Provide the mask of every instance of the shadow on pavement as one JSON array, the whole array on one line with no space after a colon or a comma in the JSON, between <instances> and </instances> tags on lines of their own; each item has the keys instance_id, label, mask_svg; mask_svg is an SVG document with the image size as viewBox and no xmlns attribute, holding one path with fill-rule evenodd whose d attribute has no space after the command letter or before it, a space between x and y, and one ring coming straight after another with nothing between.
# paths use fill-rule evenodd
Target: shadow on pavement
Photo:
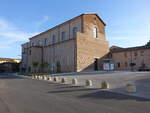
<instances>
[{"instance_id":1,"label":"shadow on pavement","mask_svg":"<svg viewBox=\"0 0 150 113\"><path fill-rule=\"evenodd\" d=\"M9 73L0 73L0 79L21 79L23 78L15 75L16 74Z\"/></svg>"},{"instance_id":2,"label":"shadow on pavement","mask_svg":"<svg viewBox=\"0 0 150 113\"><path fill-rule=\"evenodd\" d=\"M146 99L146 98L139 97L128 95L118 93L107 91L99 91L92 93L88 93L84 95L78 96L78 98L86 98L101 99L109 99L124 100L129 100L144 101L150 101L150 99Z\"/></svg>"},{"instance_id":3,"label":"shadow on pavement","mask_svg":"<svg viewBox=\"0 0 150 113\"><path fill-rule=\"evenodd\" d=\"M96 90L98 89L90 88L85 88L81 86L71 86L65 85L67 86L59 87L58 90L55 90L47 92L48 93L68 93L79 92L83 91L81 92L86 91L91 91ZM61 89L62 89L62 90L61 91Z\"/></svg>"},{"instance_id":4,"label":"shadow on pavement","mask_svg":"<svg viewBox=\"0 0 150 113\"><path fill-rule=\"evenodd\" d=\"M76 95L77 97L78 98L83 99L81 98L86 99L86 98L88 99L92 98L93 99L97 99L95 100L100 99L100 100L102 99L106 99L104 100L108 99L113 100L113 99L118 100L131 100L142 101L146 101L150 102L150 99L145 98L141 97L134 96L120 93L108 91L109 90L104 90L97 88L87 88L80 86L75 86L61 85L59 84L55 90L52 90L46 93L60 94L63 93L70 93Z\"/></svg>"},{"instance_id":5,"label":"shadow on pavement","mask_svg":"<svg viewBox=\"0 0 150 113\"><path fill-rule=\"evenodd\" d=\"M136 83L137 84L141 83L139 84L145 84L150 85L150 76L144 76L140 79L136 80L135 84Z\"/></svg>"}]
</instances>

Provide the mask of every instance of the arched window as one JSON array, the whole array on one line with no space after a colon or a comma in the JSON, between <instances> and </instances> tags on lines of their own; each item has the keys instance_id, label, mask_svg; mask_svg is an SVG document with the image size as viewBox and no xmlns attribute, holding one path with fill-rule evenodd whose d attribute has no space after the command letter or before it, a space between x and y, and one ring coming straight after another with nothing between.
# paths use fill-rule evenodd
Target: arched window
<instances>
[{"instance_id":1,"label":"arched window","mask_svg":"<svg viewBox=\"0 0 150 113\"><path fill-rule=\"evenodd\" d=\"M97 27L94 27L93 30L93 36L94 38L98 38L98 32Z\"/></svg>"},{"instance_id":2,"label":"arched window","mask_svg":"<svg viewBox=\"0 0 150 113\"><path fill-rule=\"evenodd\" d=\"M78 29L77 27L73 27L73 37L74 39L77 35Z\"/></svg>"}]
</instances>

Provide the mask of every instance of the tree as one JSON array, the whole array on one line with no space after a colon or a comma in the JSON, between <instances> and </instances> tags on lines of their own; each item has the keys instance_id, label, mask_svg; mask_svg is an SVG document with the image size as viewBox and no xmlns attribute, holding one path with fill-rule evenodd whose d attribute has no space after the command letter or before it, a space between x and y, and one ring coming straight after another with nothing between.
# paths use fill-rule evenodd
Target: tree
<instances>
[{"instance_id":1,"label":"tree","mask_svg":"<svg viewBox=\"0 0 150 113\"><path fill-rule=\"evenodd\" d=\"M43 67L47 68L49 65L49 63L45 62L43 64L42 62L42 67Z\"/></svg>"},{"instance_id":2,"label":"tree","mask_svg":"<svg viewBox=\"0 0 150 113\"><path fill-rule=\"evenodd\" d=\"M43 62L41 66L45 68L48 68L49 64L50 63L45 62L44 63Z\"/></svg>"},{"instance_id":3,"label":"tree","mask_svg":"<svg viewBox=\"0 0 150 113\"><path fill-rule=\"evenodd\" d=\"M34 67L36 73L36 68L37 68L39 63L37 62L32 62L32 66Z\"/></svg>"}]
</instances>

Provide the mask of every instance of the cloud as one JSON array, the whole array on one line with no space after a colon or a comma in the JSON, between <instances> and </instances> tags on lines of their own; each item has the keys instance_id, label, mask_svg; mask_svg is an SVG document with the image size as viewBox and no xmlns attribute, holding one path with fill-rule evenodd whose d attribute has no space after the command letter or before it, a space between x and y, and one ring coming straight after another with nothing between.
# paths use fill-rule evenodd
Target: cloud
<instances>
[{"instance_id":1,"label":"cloud","mask_svg":"<svg viewBox=\"0 0 150 113\"><path fill-rule=\"evenodd\" d=\"M32 31L34 30L30 30L31 32L27 32L24 30L20 30L23 28L18 27L17 24L14 23L3 18L0 18L0 51L1 49L0 57L9 57L16 56L17 58L17 54L21 54L21 44L22 44L28 41L29 38L37 34L39 34L39 28L49 20L49 17L47 16L43 16L43 18L39 21L35 23L31 23L35 26L34 31L33 33Z\"/></svg>"},{"instance_id":2,"label":"cloud","mask_svg":"<svg viewBox=\"0 0 150 113\"><path fill-rule=\"evenodd\" d=\"M36 23L37 27L38 28L44 24L48 21L49 21L49 16L43 16L43 18L39 21Z\"/></svg>"},{"instance_id":3,"label":"cloud","mask_svg":"<svg viewBox=\"0 0 150 113\"><path fill-rule=\"evenodd\" d=\"M34 32L25 32L20 30L17 26L18 25L16 25L5 19L0 19L0 49L4 49L7 48L5 49L11 48L12 43L13 44L21 41L22 42L28 41L28 38L32 36L38 34ZM20 46L19 44L18 46Z\"/></svg>"},{"instance_id":4,"label":"cloud","mask_svg":"<svg viewBox=\"0 0 150 113\"><path fill-rule=\"evenodd\" d=\"M8 30L15 30L16 29L15 25L11 23L4 19L0 19L0 31L1 31L5 30L3 31Z\"/></svg>"}]
</instances>

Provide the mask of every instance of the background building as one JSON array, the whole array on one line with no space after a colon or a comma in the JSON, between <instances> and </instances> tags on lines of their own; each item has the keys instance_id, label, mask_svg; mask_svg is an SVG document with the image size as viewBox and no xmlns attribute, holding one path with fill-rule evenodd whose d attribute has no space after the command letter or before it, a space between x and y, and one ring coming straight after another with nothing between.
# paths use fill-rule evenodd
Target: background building
<instances>
[{"instance_id":1,"label":"background building","mask_svg":"<svg viewBox=\"0 0 150 113\"><path fill-rule=\"evenodd\" d=\"M134 70L138 71L136 70L146 71L150 71L150 45L144 45L146 46L132 47L128 48L112 47L110 52L109 59L110 57L115 65L115 70Z\"/></svg>"},{"instance_id":2,"label":"background building","mask_svg":"<svg viewBox=\"0 0 150 113\"><path fill-rule=\"evenodd\" d=\"M1 63L0 66L0 73L15 73L20 71L20 64L18 63L4 62L6 63Z\"/></svg>"},{"instance_id":3,"label":"background building","mask_svg":"<svg viewBox=\"0 0 150 113\"><path fill-rule=\"evenodd\" d=\"M0 63L10 62L13 63L20 63L22 61L20 59L16 59L8 58L0 58Z\"/></svg>"},{"instance_id":4,"label":"background building","mask_svg":"<svg viewBox=\"0 0 150 113\"><path fill-rule=\"evenodd\" d=\"M53 28L39 34L31 38L30 37L30 41L22 45L22 71L25 72L60 72L58 71L65 72L74 72L85 71L98 70L99 67L98 60L99 59L106 55L109 51L109 46L105 36L105 24L97 14L83 14L81 15L76 17Z\"/></svg>"},{"instance_id":5,"label":"background building","mask_svg":"<svg viewBox=\"0 0 150 113\"><path fill-rule=\"evenodd\" d=\"M19 72L19 68L21 60L19 59L5 58L0 58L0 73L8 73Z\"/></svg>"}]
</instances>

